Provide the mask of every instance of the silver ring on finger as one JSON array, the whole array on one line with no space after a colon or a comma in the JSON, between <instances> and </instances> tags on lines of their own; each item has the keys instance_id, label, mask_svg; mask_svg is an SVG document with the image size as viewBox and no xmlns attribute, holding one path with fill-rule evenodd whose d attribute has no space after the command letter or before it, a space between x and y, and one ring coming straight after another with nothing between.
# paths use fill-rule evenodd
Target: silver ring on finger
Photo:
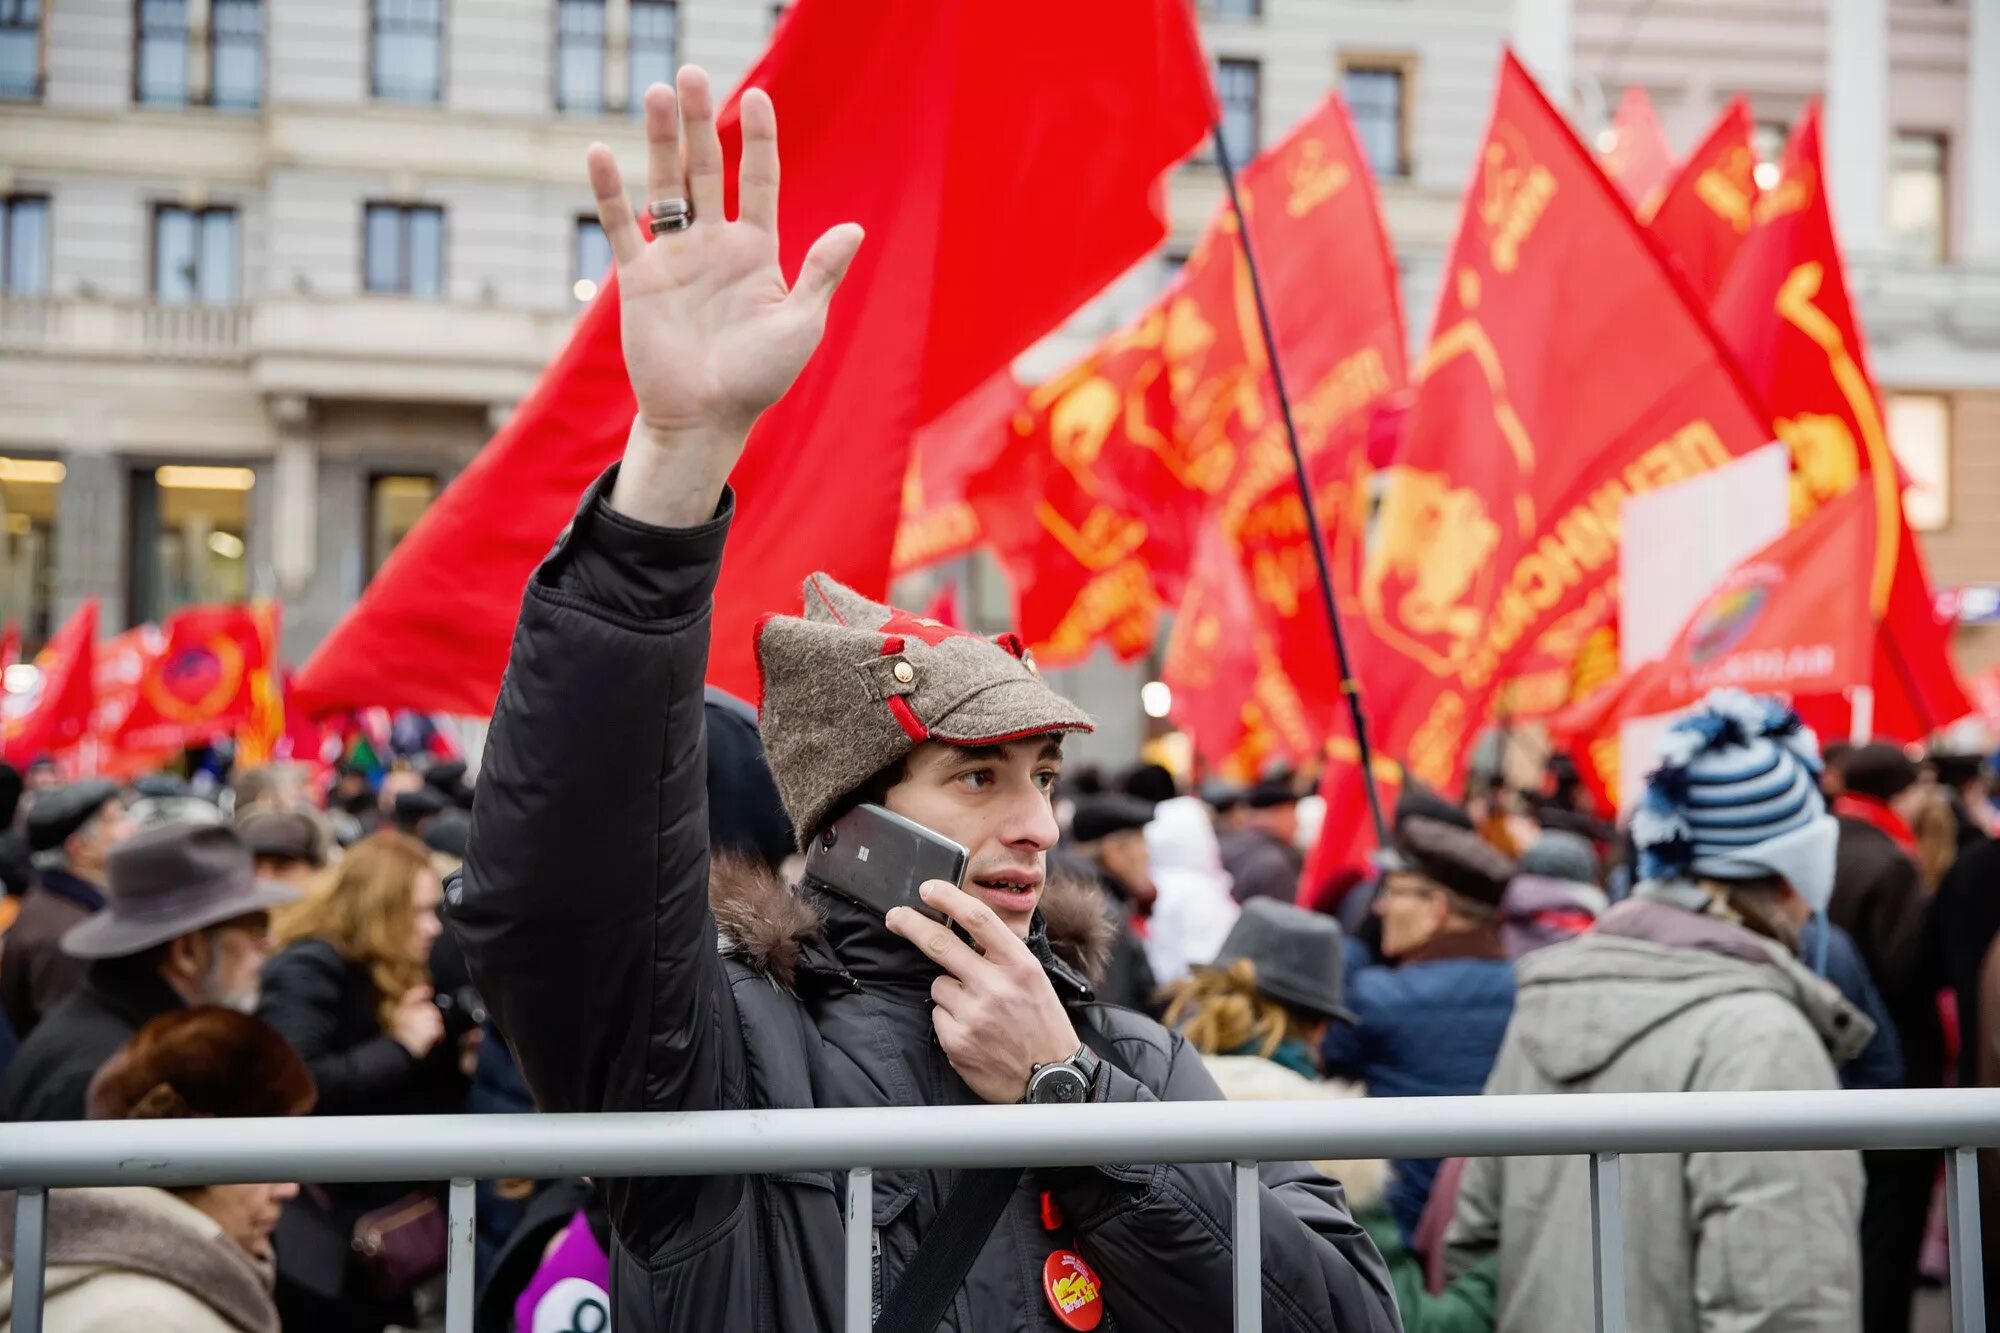
<instances>
[{"instance_id":1,"label":"silver ring on finger","mask_svg":"<svg viewBox=\"0 0 2000 1333\"><path fill-rule=\"evenodd\" d=\"M693 206L685 197L652 201L648 206L649 230L652 236L685 230L692 226L694 219Z\"/></svg>"}]
</instances>

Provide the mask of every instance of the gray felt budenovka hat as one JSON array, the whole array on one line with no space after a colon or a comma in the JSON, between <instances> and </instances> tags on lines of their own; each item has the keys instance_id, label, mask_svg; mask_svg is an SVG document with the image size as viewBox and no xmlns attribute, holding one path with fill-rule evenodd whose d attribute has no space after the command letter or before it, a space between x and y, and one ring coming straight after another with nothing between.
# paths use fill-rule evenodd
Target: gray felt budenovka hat
<instances>
[{"instance_id":1,"label":"gray felt budenovka hat","mask_svg":"<svg viewBox=\"0 0 2000 1333\"><path fill-rule=\"evenodd\" d=\"M841 798L928 739L960 745L995 744L1045 733L1093 730L1089 716L1042 681L1031 656L1015 634L989 639L869 599L818 572L804 582L804 616L767 616L757 628L756 647L762 688L760 729L772 774L802 847Z\"/></svg>"}]
</instances>

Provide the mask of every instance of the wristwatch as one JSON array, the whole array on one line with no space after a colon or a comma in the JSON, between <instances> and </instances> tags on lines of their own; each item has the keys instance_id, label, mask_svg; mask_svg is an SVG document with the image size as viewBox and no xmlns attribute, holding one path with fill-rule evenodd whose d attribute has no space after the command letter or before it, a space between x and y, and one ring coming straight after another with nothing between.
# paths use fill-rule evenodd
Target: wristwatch
<instances>
[{"instance_id":1,"label":"wristwatch","mask_svg":"<svg viewBox=\"0 0 2000 1333\"><path fill-rule=\"evenodd\" d=\"M1066 1059L1032 1066L1022 1104L1079 1105L1089 1100L1101 1066L1101 1060L1085 1045L1081 1045Z\"/></svg>"}]
</instances>

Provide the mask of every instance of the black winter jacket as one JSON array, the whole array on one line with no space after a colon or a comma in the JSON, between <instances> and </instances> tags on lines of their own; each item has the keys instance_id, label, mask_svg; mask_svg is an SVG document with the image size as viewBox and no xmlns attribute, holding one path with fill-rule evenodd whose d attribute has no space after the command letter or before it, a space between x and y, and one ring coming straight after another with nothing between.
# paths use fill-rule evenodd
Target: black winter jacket
<instances>
[{"instance_id":1,"label":"black winter jacket","mask_svg":"<svg viewBox=\"0 0 2000 1333\"><path fill-rule=\"evenodd\" d=\"M734 500L726 494L713 521L685 531L651 528L609 510L607 473L530 582L484 758L467 865L445 896L478 985L547 1112L966 1105L977 1101L934 1043L927 997L935 966L858 907L777 887L722 894L723 914L711 907L703 716L710 602ZM944 1326L967 1332L1061 1329L1042 1292L1043 1259L1060 1245L1076 1247L1103 1280L1106 1328L1141 1332L1224 1329L1230 1325L1230 1168L1217 1164L1032 1171L975 1262ZM698 1326L710 1330L822 1330L842 1327L843 1181L834 1172L603 1181L614 1226L613 1326L630 1333ZM1262 1168L1265 1327L1302 1333L1372 1333L1399 1327L1385 1266L1333 1182L1302 1163ZM1139 1015L1097 1004L1039 927L1032 941L1058 991L1137 1075L1106 1068L1101 1095L1111 1101L1218 1099L1220 1094L1185 1041ZM874 1178L881 1282L892 1288L951 1186L952 1172L879 1171ZM1044 1230L1037 1202L1047 1189L1066 1219L1059 1235Z\"/></svg>"},{"instance_id":2,"label":"black winter jacket","mask_svg":"<svg viewBox=\"0 0 2000 1333\"><path fill-rule=\"evenodd\" d=\"M141 958L99 960L87 965L82 982L46 1015L20 1047L0 1083L0 1121L36 1122L85 1119L88 1087L100 1067L150 1019L185 1006L184 999Z\"/></svg>"}]
</instances>

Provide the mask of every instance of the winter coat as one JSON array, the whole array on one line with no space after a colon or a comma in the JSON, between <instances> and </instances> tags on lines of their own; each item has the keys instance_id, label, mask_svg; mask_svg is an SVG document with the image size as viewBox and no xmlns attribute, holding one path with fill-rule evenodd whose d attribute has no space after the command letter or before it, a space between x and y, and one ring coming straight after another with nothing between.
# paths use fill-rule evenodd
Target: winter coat
<instances>
[{"instance_id":1,"label":"winter coat","mask_svg":"<svg viewBox=\"0 0 2000 1333\"><path fill-rule=\"evenodd\" d=\"M1145 944L1155 977L1162 986L1184 979L1193 967L1213 962L1241 910L1232 893L1232 880L1222 866L1218 841L1206 806L1195 797L1180 797L1160 804L1144 832L1150 872L1156 891Z\"/></svg>"},{"instance_id":2,"label":"winter coat","mask_svg":"<svg viewBox=\"0 0 2000 1333\"><path fill-rule=\"evenodd\" d=\"M1478 1095L1486 1084L1513 1009L1515 984L1513 964L1474 943L1440 938L1422 961L1350 968L1344 982L1345 1003L1357 1021L1333 1023L1322 1048L1322 1064L1329 1075L1365 1082L1371 1097ZM1406 1241L1413 1235L1435 1181L1439 1158L1396 1160L1386 1202Z\"/></svg>"},{"instance_id":3,"label":"winter coat","mask_svg":"<svg viewBox=\"0 0 2000 1333\"><path fill-rule=\"evenodd\" d=\"M1822 974L1852 1004L1869 1019L1874 1028L1872 1037L1856 1056L1838 1068L1842 1086L1851 1089L1899 1088L1905 1086L1905 1073L1899 1040L1891 1017L1854 940L1846 932L1823 917L1814 916L1802 927L1798 956L1816 968L1823 931L1825 942L1825 965Z\"/></svg>"},{"instance_id":4,"label":"winter coat","mask_svg":"<svg viewBox=\"0 0 2000 1333\"><path fill-rule=\"evenodd\" d=\"M1942 1083L1945 1045L1936 997L1947 981L1929 921L1932 903L1923 890L1917 865L1887 834L1867 821L1844 815L1840 817L1834 890L1827 915L1852 936L1896 1026L1908 1087L1936 1087Z\"/></svg>"},{"instance_id":5,"label":"winter coat","mask_svg":"<svg viewBox=\"0 0 2000 1333\"><path fill-rule=\"evenodd\" d=\"M1515 1012L1486 1092L1494 1094L1834 1089L1834 1063L1849 1058L1870 1033L1868 1020L1782 951L1735 926L1653 902L1626 902L1610 910L1593 933L1522 958ZM1859 1227L1863 1172L1856 1152L1764 1152L1627 1155L1624 1160L1622 1220L1629 1326L1647 1333L1853 1333L1859 1323ZM1501 1333L1540 1333L1593 1326L1588 1158L1565 1156L1470 1159L1448 1239L1451 1272L1499 1252Z\"/></svg>"},{"instance_id":6,"label":"winter coat","mask_svg":"<svg viewBox=\"0 0 2000 1333\"><path fill-rule=\"evenodd\" d=\"M1510 960L1536 949L1587 932L1609 904L1606 894L1591 883L1522 873L1510 881L1500 904L1502 946Z\"/></svg>"},{"instance_id":7,"label":"winter coat","mask_svg":"<svg viewBox=\"0 0 2000 1333\"><path fill-rule=\"evenodd\" d=\"M1979 998L1982 967L1992 944L2000 935L2000 894L1993 887L2000 884L2000 841L1982 837L1965 847L1942 880L1932 902L1929 946L1944 967L1946 982L1956 995L1961 1027L1958 1085L1973 1086L1978 1082L1978 1060L1983 1040L1984 1008Z\"/></svg>"},{"instance_id":8,"label":"winter coat","mask_svg":"<svg viewBox=\"0 0 2000 1333\"><path fill-rule=\"evenodd\" d=\"M2000 940L1990 945L1982 962L1976 990L1979 1039L1971 1051L1974 1078L1966 1085L2000 1089ZM1995 1310L2000 1299L2000 1150L1983 1148L1978 1155L1983 1262L1987 1310Z\"/></svg>"},{"instance_id":9,"label":"winter coat","mask_svg":"<svg viewBox=\"0 0 2000 1333\"><path fill-rule=\"evenodd\" d=\"M1296 900L1304 864L1303 855L1289 843L1261 829L1239 829L1222 834L1219 841L1223 866L1232 878L1235 898L1240 903L1255 897L1271 897L1290 904Z\"/></svg>"},{"instance_id":10,"label":"winter coat","mask_svg":"<svg viewBox=\"0 0 2000 1333\"><path fill-rule=\"evenodd\" d=\"M486 749L467 864L446 888L447 917L461 936L477 982L544 1110L559 1112L970 1105L978 1102L935 1043L927 994L937 967L857 904L788 889L765 870L710 878L702 709L711 599L734 498L701 528L665 531L611 512L606 474L529 584ZM1231 1308L1231 1170L1227 1164L1134 1165L1030 1171L973 1264L941 1326L976 1332L1062 1328L1043 1294L1043 1260L1059 1247L1078 1250L1101 1279L1107 1323L1129 1333L1227 1327ZM613 1326L628 1333L675 1328L805 1331L843 1326L844 1175L828 1170L602 1181L613 1223ZM1339 1186L1300 1162L1263 1165L1262 1288L1267 1329L1351 1333L1396 1327L1381 1259L1347 1212ZM1217 1089L1185 1042L1144 1017L1093 1002L1089 986L1052 943L1076 931L1049 924L1060 893L1048 892L1029 944L1074 1016L1116 1055L1098 1079L1099 1097L1116 1102L1216 1099ZM874 1173L875 1282L892 1290L951 1189L954 1171L885 1170ZM1058 1228L1045 1228L1039 1200L1046 1190L1061 1208ZM1104 918L1093 902L1079 916L1101 935Z\"/></svg>"},{"instance_id":11,"label":"winter coat","mask_svg":"<svg viewBox=\"0 0 2000 1333\"><path fill-rule=\"evenodd\" d=\"M100 888L63 870L44 870L38 883L23 896L19 914L0 942L0 1005L18 1038L27 1038L37 1023L81 982L86 964L60 950L61 936L103 908L104 900Z\"/></svg>"},{"instance_id":12,"label":"winter coat","mask_svg":"<svg viewBox=\"0 0 2000 1333\"><path fill-rule=\"evenodd\" d=\"M61 1333L279 1333L268 1268L253 1262L207 1215L165 1190L148 1187L59 1190L49 1194L44 1328ZM0 1333L12 1329L13 1193L0 1194L0 1268L7 1280L0 1288Z\"/></svg>"},{"instance_id":13,"label":"winter coat","mask_svg":"<svg viewBox=\"0 0 2000 1333\"><path fill-rule=\"evenodd\" d=\"M22 1045L0 1081L0 1121L84 1120L88 1087L99 1068L151 1018L186 1006L183 998L140 958L96 961L90 965L79 987L54 1008Z\"/></svg>"},{"instance_id":14,"label":"winter coat","mask_svg":"<svg viewBox=\"0 0 2000 1333\"><path fill-rule=\"evenodd\" d=\"M382 1030L376 1011L380 997L363 964L345 961L327 941L310 938L296 941L267 960L262 970L257 1015L290 1043L312 1072L318 1091L315 1115L436 1114L464 1112L468 1080L458 1071L456 1047L442 1039L421 1061ZM323 1190L344 1211L362 1211L394 1201L416 1187L409 1183L373 1182L326 1185Z\"/></svg>"}]
</instances>

